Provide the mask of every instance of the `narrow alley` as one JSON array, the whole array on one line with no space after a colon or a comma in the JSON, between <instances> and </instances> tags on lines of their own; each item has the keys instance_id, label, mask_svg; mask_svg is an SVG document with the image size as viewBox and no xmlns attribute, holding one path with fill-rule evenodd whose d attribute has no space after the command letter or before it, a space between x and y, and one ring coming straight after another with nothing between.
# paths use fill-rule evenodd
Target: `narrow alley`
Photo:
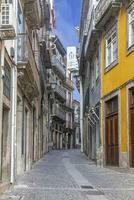
<instances>
[{"instance_id":1,"label":"narrow alley","mask_svg":"<svg viewBox=\"0 0 134 200\"><path fill-rule=\"evenodd\" d=\"M83 153L82 155L79 150L69 150L67 151L51 151L46 155L38 162L34 165L32 169L19 178L15 186L10 189L7 193L0 198L2 200L36 200L99 200L111 200L115 199L122 200L132 200L134 196L134 174L125 173L117 171L104 168L97 167L94 163L86 159Z\"/></svg>"}]
</instances>

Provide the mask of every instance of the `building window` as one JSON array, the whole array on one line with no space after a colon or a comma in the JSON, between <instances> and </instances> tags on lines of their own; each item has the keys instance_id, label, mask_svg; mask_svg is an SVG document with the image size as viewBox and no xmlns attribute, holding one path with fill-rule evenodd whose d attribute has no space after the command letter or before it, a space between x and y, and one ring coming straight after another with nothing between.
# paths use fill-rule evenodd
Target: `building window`
<instances>
[{"instance_id":1,"label":"building window","mask_svg":"<svg viewBox=\"0 0 134 200\"><path fill-rule=\"evenodd\" d=\"M116 61L117 57L117 31L112 32L109 36L108 38L107 36L106 43L106 68L115 61Z\"/></svg>"},{"instance_id":2,"label":"building window","mask_svg":"<svg viewBox=\"0 0 134 200\"><path fill-rule=\"evenodd\" d=\"M11 89L10 87L11 85L11 71L10 67L5 59L5 65L4 69L5 75L3 81L3 93L9 100L10 98L11 93L10 95L11 90L10 92Z\"/></svg>"},{"instance_id":3,"label":"building window","mask_svg":"<svg viewBox=\"0 0 134 200\"><path fill-rule=\"evenodd\" d=\"M109 115L113 113L117 113L118 111L118 96L115 97L106 102L107 107L106 112L107 115Z\"/></svg>"},{"instance_id":4,"label":"building window","mask_svg":"<svg viewBox=\"0 0 134 200\"><path fill-rule=\"evenodd\" d=\"M128 17L128 47L131 47L134 43L134 9L133 9L129 12Z\"/></svg>"}]
</instances>

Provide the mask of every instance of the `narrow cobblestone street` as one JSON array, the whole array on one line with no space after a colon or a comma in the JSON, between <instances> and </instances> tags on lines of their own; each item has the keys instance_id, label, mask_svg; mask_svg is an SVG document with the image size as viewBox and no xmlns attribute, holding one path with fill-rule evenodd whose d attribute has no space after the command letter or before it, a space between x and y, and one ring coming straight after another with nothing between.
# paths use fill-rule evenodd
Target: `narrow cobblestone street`
<instances>
[{"instance_id":1,"label":"narrow cobblestone street","mask_svg":"<svg viewBox=\"0 0 134 200\"><path fill-rule=\"evenodd\" d=\"M96 167L93 162L87 160L85 156L81 154L79 150L71 150L69 151L52 151L45 155L43 159L36 163L30 171L25 173L23 176L19 177L17 182L15 186L10 189L7 193L0 198L2 200L17 200L21 199L26 200L99 200L107 200L105 199L114 200L134 200L134 174L125 173L103 168Z\"/></svg>"}]
</instances>

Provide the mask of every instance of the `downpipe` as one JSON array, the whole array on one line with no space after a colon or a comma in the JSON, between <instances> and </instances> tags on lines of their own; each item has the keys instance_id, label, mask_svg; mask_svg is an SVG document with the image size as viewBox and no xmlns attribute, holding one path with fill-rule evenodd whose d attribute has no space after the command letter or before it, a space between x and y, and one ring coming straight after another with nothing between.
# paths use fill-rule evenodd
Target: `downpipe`
<instances>
[{"instance_id":1,"label":"downpipe","mask_svg":"<svg viewBox=\"0 0 134 200\"><path fill-rule=\"evenodd\" d=\"M13 184L15 180L16 174L16 118L17 102L17 65L16 67L17 61L17 37L13 42L13 46L15 51L15 55L13 64L12 65L12 82L11 95L12 93L11 100L11 170L10 183ZM15 12L15 16L16 22L15 26L16 36L17 34L17 24L18 14L17 16L18 8L18 0L16 0L14 1L15 5L14 4Z\"/></svg>"},{"instance_id":2,"label":"downpipe","mask_svg":"<svg viewBox=\"0 0 134 200\"><path fill-rule=\"evenodd\" d=\"M83 154L83 91L82 82L82 78L80 78L80 124L81 138L81 151Z\"/></svg>"}]
</instances>

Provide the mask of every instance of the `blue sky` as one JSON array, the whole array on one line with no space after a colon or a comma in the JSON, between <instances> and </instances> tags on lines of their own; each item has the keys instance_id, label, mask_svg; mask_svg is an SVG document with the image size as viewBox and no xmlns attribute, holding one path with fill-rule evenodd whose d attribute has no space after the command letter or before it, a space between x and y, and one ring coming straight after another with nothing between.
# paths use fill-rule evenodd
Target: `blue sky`
<instances>
[{"instance_id":1,"label":"blue sky","mask_svg":"<svg viewBox=\"0 0 134 200\"><path fill-rule=\"evenodd\" d=\"M55 0L56 19L56 28L55 32L59 37L65 48L68 46L78 46L78 40L77 35L75 31L75 27L78 26L79 26L80 18L80 14L81 0ZM79 94L77 90L75 90L74 93L74 98L78 100L79 100Z\"/></svg>"}]
</instances>

